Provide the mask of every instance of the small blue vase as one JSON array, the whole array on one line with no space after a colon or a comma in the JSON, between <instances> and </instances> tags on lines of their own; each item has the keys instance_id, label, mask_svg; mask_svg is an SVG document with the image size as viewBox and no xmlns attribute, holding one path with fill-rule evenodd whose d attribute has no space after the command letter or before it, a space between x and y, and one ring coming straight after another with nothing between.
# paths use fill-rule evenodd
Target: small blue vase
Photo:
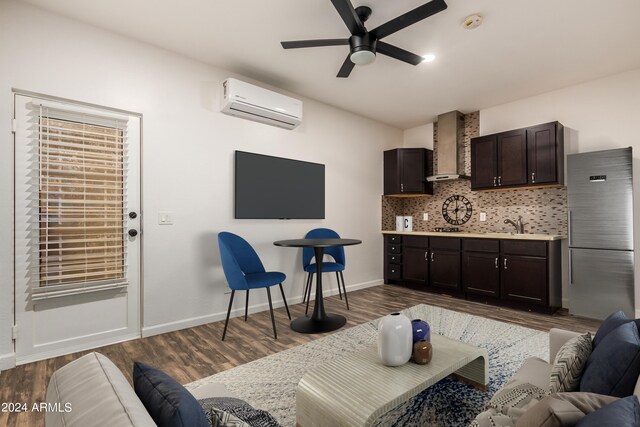
<instances>
[{"instance_id":1,"label":"small blue vase","mask_svg":"<svg viewBox=\"0 0 640 427\"><path fill-rule=\"evenodd\" d=\"M430 341L431 336L430 331L430 327L428 323L420 319L412 319L413 341L414 343L420 340Z\"/></svg>"}]
</instances>

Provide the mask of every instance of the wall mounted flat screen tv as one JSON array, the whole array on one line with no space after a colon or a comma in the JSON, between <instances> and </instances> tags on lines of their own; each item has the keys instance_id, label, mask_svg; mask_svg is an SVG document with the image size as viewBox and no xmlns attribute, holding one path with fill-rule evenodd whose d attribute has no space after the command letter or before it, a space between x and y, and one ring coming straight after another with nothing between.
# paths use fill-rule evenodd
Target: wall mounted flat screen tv
<instances>
[{"instance_id":1,"label":"wall mounted flat screen tv","mask_svg":"<svg viewBox=\"0 0 640 427\"><path fill-rule=\"evenodd\" d=\"M325 219L325 166L320 164L240 151L235 151L235 219Z\"/></svg>"}]
</instances>

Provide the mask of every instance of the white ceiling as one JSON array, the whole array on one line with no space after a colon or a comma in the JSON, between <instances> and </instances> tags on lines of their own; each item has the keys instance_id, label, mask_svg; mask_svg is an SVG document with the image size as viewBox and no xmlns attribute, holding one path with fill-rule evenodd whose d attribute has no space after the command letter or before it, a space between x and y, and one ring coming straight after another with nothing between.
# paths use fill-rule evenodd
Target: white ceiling
<instances>
[{"instance_id":1,"label":"white ceiling","mask_svg":"<svg viewBox=\"0 0 640 427\"><path fill-rule=\"evenodd\" d=\"M408 128L433 121L438 114L455 109L469 112L612 74L640 67L640 0L447 0L448 9L386 38L387 42L418 54L435 53L436 61L413 66L379 55L374 65L355 68L348 80L335 77L348 52L348 46L285 50L278 43L283 40L349 37L347 29L329 0L183 0L179 1L137 0L24 0L35 5L247 76L401 128ZM369 5L374 12L366 25L370 29L422 4L427 0L354 0L354 6ZM484 25L474 30L464 30L461 21L472 12L484 15Z\"/></svg>"}]
</instances>

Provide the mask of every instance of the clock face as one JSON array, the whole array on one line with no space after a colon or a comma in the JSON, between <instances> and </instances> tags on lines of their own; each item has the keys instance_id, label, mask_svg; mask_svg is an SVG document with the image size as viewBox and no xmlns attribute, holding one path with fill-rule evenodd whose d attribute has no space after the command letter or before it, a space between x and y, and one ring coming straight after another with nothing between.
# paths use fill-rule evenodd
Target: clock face
<instances>
[{"instance_id":1,"label":"clock face","mask_svg":"<svg viewBox=\"0 0 640 427\"><path fill-rule=\"evenodd\" d=\"M442 211L443 218L449 223L453 225L459 225L464 224L471 218L472 212L472 206L469 200L463 196L459 195L453 195L445 200L443 204Z\"/></svg>"}]
</instances>

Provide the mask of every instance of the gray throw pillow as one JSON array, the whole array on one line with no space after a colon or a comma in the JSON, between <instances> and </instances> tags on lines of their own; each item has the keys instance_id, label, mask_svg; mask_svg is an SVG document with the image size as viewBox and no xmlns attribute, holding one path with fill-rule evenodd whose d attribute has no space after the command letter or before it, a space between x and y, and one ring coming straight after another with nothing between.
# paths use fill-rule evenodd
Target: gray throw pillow
<instances>
[{"instance_id":1,"label":"gray throw pillow","mask_svg":"<svg viewBox=\"0 0 640 427\"><path fill-rule=\"evenodd\" d=\"M550 393L569 392L574 391L578 389L584 368L592 352L592 341L590 333L586 333L575 337L566 342L560 349L556 356L551 373L549 387Z\"/></svg>"}]
</instances>

